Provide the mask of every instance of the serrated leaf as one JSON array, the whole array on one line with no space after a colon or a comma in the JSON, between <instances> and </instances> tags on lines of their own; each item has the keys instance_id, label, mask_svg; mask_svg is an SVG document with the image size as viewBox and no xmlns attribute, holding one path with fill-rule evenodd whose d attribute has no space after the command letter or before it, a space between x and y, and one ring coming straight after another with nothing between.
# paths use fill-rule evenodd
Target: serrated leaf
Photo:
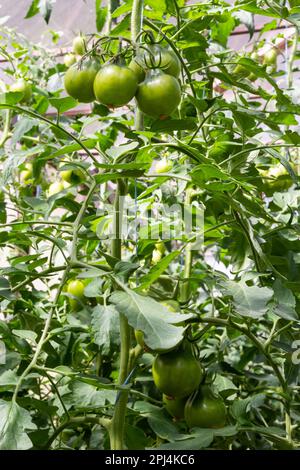
<instances>
[{"instance_id":1,"label":"serrated leaf","mask_svg":"<svg viewBox=\"0 0 300 470\"><path fill-rule=\"evenodd\" d=\"M93 309L92 318L92 329L94 336L94 342L98 345L100 350L103 355L109 355L114 348L120 344L119 314L115 307L111 305L104 306L98 305Z\"/></svg>"},{"instance_id":2,"label":"serrated leaf","mask_svg":"<svg viewBox=\"0 0 300 470\"><path fill-rule=\"evenodd\" d=\"M32 421L30 414L27 410L22 408L16 402L7 402L3 400L0 400L0 450L26 450L32 448L32 443L27 434L26 431L31 431L36 429L36 425Z\"/></svg>"},{"instance_id":3,"label":"serrated leaf","mask_svg":"<svg viewBox=\"0 0 300 470\"><path fill-rule=\"evenodd\" d=\"M167 350L175 347L182 341L185 328L173 326L174 324L179 323L189 318L193 317L193 314L182 314L172 313L165 307L150 297L143 296L138 294L125 286L123 286L123 291L116 291L111 295L110 300L116 307L118 311L126 316L130 325L135 329L143 331L145 336L145 341L148 347L154 350Z\"/></svg>"},{"instance_id":4,"label":"serrated leaf","mask_svg":"<svg viewBox=\"0 0 300 470\"><path fill-rule=\"evenodd\" d=\"M252 318L259 318L265 315L268 309L268 303L271 299L273 294L271 289L267 287L249 286L245 283L241 281L239 282L229 281L222 282L221 284L226 294L233 297L233 303L235 311L240 315Z\"/></svg>"},{"instance_id":5,"label":"serrated leaf","mask_svg":"<svg viewBox=\"0 0 300 470\"><path fill-rule=\"evenodd\" d=\"M112 390L97 390L94 386L78 381L76 381L71 384L72 395L71 396L71 403L76 407L80 409L92 409L105 406L108 403L114 404L116 399L116 391Z\"/></svg>"},{"instance_id":6,"label":"serrated leaf","mask_svg":"<svg viewBox=\"0 0 300 470\"><path fill-rule=\"evenodd\" d=\"M100 32L103 28L105 24L107 15L108 13L108 7L106 6L102 6L102 0L96 0L95 4L96 18L96 27L98 32Z\"/></svg>"},{"instance_id":7,"label":"serrated leaf","mask_svg":"<svg viewBox=\"0 0 300 470\"><path fill-rule=\"evenodd\" d=\"M280 280L277 279L273 284L274 296L274 303L271 307L271 311L278 316L287 320L298 321L300 320L298 315L295 309L296 307L296 300L291 290L285 287Z\"/></svg>"},{"instance_id":8,"label":"serrated leaf","mask_svg":"<svg viewBox=\"0 0 300 470\"><path fill-rule=\"evenodd\" d=\"M78 101L75 99L71 97L65 97L61 98L49 98L49 101L51 105L55 108L56 108L59 113L63 113L71 109L72 109L78 105Z\"/></svg>"}]
</instances>

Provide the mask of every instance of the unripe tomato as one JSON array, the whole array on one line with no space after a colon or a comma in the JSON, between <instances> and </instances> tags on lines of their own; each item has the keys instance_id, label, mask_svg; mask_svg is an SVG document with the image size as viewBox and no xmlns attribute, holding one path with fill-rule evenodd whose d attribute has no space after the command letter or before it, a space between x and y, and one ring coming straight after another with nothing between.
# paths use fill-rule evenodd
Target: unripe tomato
<instances>
[{"instance_id":1,"label":"unripe tomato","mask_svg":"<svg viewBox=\"0 0 300 470\"><path fill-rule=\"evenodd\" d=\"M264 184L263 189L267 196L271 195L275 192L281 192L286 190L290 188L293 183L291 178L289 174L285 168L280 164L271 167L267 170L263 170L259 169L259 172L263 178L263 182Z\"/></svg>"},{"instance_id":2,"label":"unripe tomato","mask_svg":"<svg viewBox=\"0 0 300 470\"><path fill-rule=\"evenodd\" d=\"M163 395L163 401L165 408L170 415L175 418L179 420L184 418L184 413L185 405L187 400L185 396L185 398L178 398L170 397L164 394Z\"/></svg>"},{"instance_id":3,"label":"unripe tomato","mask_svg":"<svg viewBox=\"0 0 300 470\"><path fill-rule=\"evenodd\" d=\"M179 303L175 300L171 300L166 300L159 302L163 305L171 312L180 312L180 307Z\"/></svg>"},{"instance_id":4,"label":"unripe tomato","mask_svg":"<svg viewBox=\"0 0 300 470\"><path fill-rule=\"evenodd\" d=\"M69 294L76 298L69 298L69 301L70 305L73 309L77 309L80 305L79 301L83 299L84 297L84 292L85 286L84 284L81 280L75 279L69 282L67 289L68 294Z\"/></svg>"},{"instance_id":5,"label":"unripe tomato","mask_svg":"<svg viewBox=\"0 0 300 470\"><path fill-rule=\"evenodd\" d=\"M155 244L155 249L159 251L162 255L164 254L166 250L165 245L163 241L161 241L156 243Z\"/></svg>"},{"instance_id":6,"label":"unripe tomato","mask_svg":"<svg viewBox=\"0 0 300 470\"><path fill-rule=\"evenodd\" d=\"M173 165L172 161L171 161L164 157L164 158L157 163L155 167L156 173L166 173L172 169Z\"/></svg>"},{"instance_id":7,"label":"unripe tomato","mask_svg":"<svg viewBox=\"0 0 300 470\"><path fill-rule=\"evenodd\" d=\"M160 391L169 396L179 398L186 397L199 387L199 385L203 377L203 370L198 360L191 353L179 349L179 350L170 352L156 356L152 368L153 379L156 386Z\"/></svg>"},{"instance_id":8,"label":"unripe tomato","mask_svg":"<svg viewBox=\"0 0 300 470\"><path fill-rule=\"evenodd\" d=\"M77 184L84 180L84 175L82 171L80 169L76 170L71 169L69 170L60 170L60 175L63 181L64 181L71 184ZM64 166L64 164L60 165L63 166Z\"/></svg>"},{"instance_id":9,"label":"unripe tomato","mask_svg":"<svg viewBox=\"0 0 300 470\"><path fill-rule=\"evenodd\" d=\"M145 70L141 64L140 66L140 64L136 58L135 58L133 59L132 59L128 66L135 74L138 80L138 83L140 83L143 81L144 81L146 74ZM143 58L142 59L141 57L140 62L143 63Z\"/></svg>"},{"instance_id":10,"label":"unripe tomato","mask_svg":"<svg viewBox=\"0 0 300 470\"><path fill-rule=\"evenodd\" d=\"M241 64L237 64L233 70L232 72L235 77L236 75L236 78L246 78L248 75L249 77L250 72L245 66Z\"/></svg>"},{"instance_id":11,"label":"unripe tomato","mask_svg":"<svg viewBox=\"0 0 300 470\"><path fill-rule=\"evenodd\" d=\"M122 106L128 103L134 96L136 92L138 84L138 80L137 76L129 67L113 64L112 65L108 65L99 70L96 76L94 84L94 92L97 100L103 104L112 107Z\"/></svg>"},{"instance_id":12,"label":"unripe tomato","mask_svg":"<svg viewBox=\"0 0 300 470\"><path fill-rule=\"evenodd\" d=\"M97 61L93 60L84 61L79 67L76 63L69 68L66 72L64 80L65 88L68 94L80 102L87 103L94 101L95 97L93 87L95 78L100 67L100 65Z\"/></svg>"},{"instance_id":13,"label":"unripe tomato","mask_svg":"<svg viewBox=\"0 0 300 470\"><path fill-rule=\"evenodd\" d=\"M263 60L263 64L267 65L268 66L272 66L274 70L276 69L277 59L277 54L278 56L277 50L276 48L272 48L264 54Z\"/></svg>"},{"instance_id":14,"label":"unripe tomato","mask_svg":"<svg viewBox=\"0 0 300 470\"><path fill-rule=\"evenodd\" d=\"M226 422L226 407L221 397L213 392L209 386L203 384L196 393L190 396L186 403L184 413L186 422L190 428L194 427L211 428L220 428L225 426Z\"/></svg>"},{"instance_id":15,"label":"unripe tomato","mask_svg":"<svg viewBox=\"0 0 300 470\"><path fill-rule=\"evenodd\" d=\"M171 75L178 79L181 69L181 65L180 61L177 56L172 50L166 49L159 47L155 47L155 57L154 61L158 68L162 70L165 74Z\"/></svg>"},{"instance_id":16,"label":"unripe tomato","mask_svg":"<svg viewBox=\"0 0 300 470\"><path fill-rule=\"evenodd\" d=\"M144 334L142 330L134 330L134 333L137 344L138 344L143 348L145 347L144 336Z\"/></svg>"},{"instance_id":17,"label":"unripe tomato","mask_svg":"<svg viewBox=\"0 0 300 470\"><path fill-rule=\"evenodd\" d=\"M59 181L57 181L50 184L50 185L47 192L48 197L50 197L64 190L65 188L63 182Z\"/></svg>"},{"instance_id":18,"label":"unripe tomato","mask_svg":"<svg viewBox=\"0 0 300 470\"><path fill-rule=\"evenodd\" d=\"M173 113L179 105L181 98L181 89L178 81L175 77L166 74L157 69L148 72L145 81L139 84L136 96L139 109L146 114L155 118L163 119Z\"/></svg>"},{"instance_id":19,"label":"unripe tomato","mask_svg":"<svg viewBox=\"0 0 300 470\"><path fill-rule=\"evenodd\" d=\"M86 52L86 40L85 36L81 35L78 36L77 36L73 39L73 43L72 44L74 53L78 55L84 55Z\"/></svg>"},{"instance_id":20,"label":"unripe tomato","mask_svg":"<svg viewBox=\"0 0 300 470\"><path fill-rule=\"evenodd\" d=\"M32 89L31 84L27 81L23 79L18 79L17 81L10 86L9 90L12 92L19 92L24 94L20 100L20 103L27 103L31 100L32 94Z\"/></svg>"},{"instance_id":21,"label":"unripe tomato","mask_svg":"<svg viewBox=\"0 0 300 470\"><path fill-rule=\"evenodd\" d=\"M28 162L28 163L25 164L25 170L21 171L20 174L20 182L23 184L29 184L32 182L33 170L32 164Z\"/></svg>"},{"instance_id":22,"label":"unripe tomato","mask_svg":"<svg viewBox=\"0 0 300 470\"><path fill-rule=\"evenodd\" d=\"M159 250L155 249L154 249L152 253L152 258L151 260L154 265L158 263L162 258L162 254Z\"/></svg>"},{"instance_id":23,"label":"unripe tomato","mask_svg":"<svg viewBox=\"0 0 300 470\"><path fill-rule=\"evenodd\" d=\"M67 53L64 57L64 63L68 68L72 66L72 65L76 63L76 55L72 53L68 54Z\"/></svg>"}]
</instances>

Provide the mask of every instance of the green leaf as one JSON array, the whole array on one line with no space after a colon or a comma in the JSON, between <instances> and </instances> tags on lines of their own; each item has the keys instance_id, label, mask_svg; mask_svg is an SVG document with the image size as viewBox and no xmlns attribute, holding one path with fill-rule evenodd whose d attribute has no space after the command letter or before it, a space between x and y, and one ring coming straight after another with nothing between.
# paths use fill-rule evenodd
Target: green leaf
<instances>
[{"instance_id":1,"label":"green leaf","mask_svg":"<svg viewBox=\"0 0 300 470\"><path fill-rule=\"evenodd\" d=\"M53 3L55 3L56 0L40 0L39 3L39 9L46 23L48 24L49 22L52 11L52 7Z\"/></svg>"},{"instance_id":2,"label":"green leaf","mask_svg":"<svg viewBox=\"0 0 300 470\"><path fill-rule=\"evenodd\" d=\"M25 19L30 18L34 16L38 13L39 13L39 0L33 0L31 3L29 8L26 14Z\"/></svg>"},{"instance_id":3,"label":"green leaf","mask_svg":"<svg viewBox=\"0 0 300 470\"><path fill-rule=\"evenodd\" d=\"M167 308L150 297L143 296L138 294L125 286L123 286L124 292L120 291L116 291L111 295L110 300L116 307L118 311L126 316L130 325L135 329L143 331L145 335L145 341L148 347L154 350L167 350L176 347L182 340L185 329L181 327L172 326L194 316L191 314L179 314L170 312Z\"/></svg>"},{"instance_id":4,"label":"green leaf","mask_svg":"<svg viewBox=\"0 0 300 470\"><path fill-rule=\"evenodd\" d=\"M102 6L103 1L101 0L96 0L95 4L96 18L96 28L98 32L102 31L103 28L105 24L108 12L108 7L106 6Z\"/></svg>"},{"instance_id":5,"label":"green leaf","mask_svg":"<svg viewBox=\"0 0 300 470\"><path fill-rule=\"evenodd\" d=\"M99 346L100 352L104 355L109 355L120 343L119 315L118 311L116 309L113 305L101 306L103 305L98 305L93 309L92 318L92 331L94 335L94 342Z\"/></svg>"},{"instance_id":6,"label":"green leaf","mask_svg":"<svg viewBox=\"0 0 300 470\"><path fill-rule=\"evenodd\" d=\"M285 287L280 280L277 279L273 285L274 295L273 300L275 302L271 306L271 311L278 316L287 320L293 320L300 321L299 317L295 310L296 306L296 300L291 290Z\"/></svg>"},{"instance_id":7,"label":"green leaf","mask_svg":"<svg viewBox=\"0 0 300 470\"><path fill-rule=\"evenodd\" d=\"M61 98L49 98L49 101L51 105L55 108L56 108L59 113L63 113L69 110L70 109L72 109L78 105L78 101L71 97L65 97Z\"/></svg>"},{"instance_id":8,"label":"green leaf","mask_svg":"<svg viewBox=\"0 0 300 470\"><path fill-rule=\"evenodd\" d=\"M27 410L22 408L14 402L8 402L0 399L0 450L26 450L32 448L32 443L27 434L26 431L31 431L36 429L36 425L32 421L30 414Z\"/></svg>"},{"instance_id":9,"label":"green leaf","mask_svg":"<svg viewBox=\"0 0 300 470\"><path fill-rule=\"evenodd\" d=\"M75 408L82 409L96 409L100 407L104 407L108 403L114 404L116 399L116 391L112 390L97 390L94 386L78 381L73 381L70 387L72 392L70 401Z\"/></svg>"},{"instance_id":10,"label":"green leaf","mask_svg":"<svg viewBox=\"0 0 300 470\"><path fill-rule=\"evenodd\" d=\"M267 287L249 286L245 283L241 281L239 282L229 281L222 282L221 285L227 295L232 296L234 308L239 315L256 319L266 315L268 308L268 303L272 297L272 290Z\"/></svg>"}]
</instances>

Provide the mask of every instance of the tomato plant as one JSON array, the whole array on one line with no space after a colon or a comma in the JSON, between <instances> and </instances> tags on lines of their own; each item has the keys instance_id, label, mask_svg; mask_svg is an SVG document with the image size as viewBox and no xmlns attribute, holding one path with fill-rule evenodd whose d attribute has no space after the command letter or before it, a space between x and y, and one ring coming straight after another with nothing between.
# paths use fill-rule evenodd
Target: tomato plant
<instances>
[{"instance_id":1,"label":"tomato plant","mask_svg":"<svg viewBox=\"0 0 300 470\"><path fill-rule=\"evenodd\" d=\"M186 2L121 1L108 3L95 2L95 12L84 1L90 31L75 38L52 28L52 9L68 14L64 2L32 2L25 21L34 23L39 13L47 20L50 46L32 41L1 19L0 144L0 450L13 450L189 450L193 449L256 450L300 449L299 382L300 243L299 238L299 109L297 91L299 46L297 2Z\"/></svg>"}]
</instances>

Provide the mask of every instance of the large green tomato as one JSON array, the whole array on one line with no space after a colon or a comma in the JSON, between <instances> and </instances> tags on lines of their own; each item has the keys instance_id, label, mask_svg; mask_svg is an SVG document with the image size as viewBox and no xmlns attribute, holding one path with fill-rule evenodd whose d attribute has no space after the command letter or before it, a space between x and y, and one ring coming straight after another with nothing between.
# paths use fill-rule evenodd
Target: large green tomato
<instances>
[{"instance_id":1,"label":"large green tomato","mask_svg":"<svg viewBox=\"0 0 300 470\"><path fill-rule=\"evenodd\" d=\"M185 396L185 398L178 398L170 397L164 394L163 395L163 401L165 408L170 415L179 420L184 418L184 413L185 405L187 400Z\"/></svg>"},{"instance_id":2,"label":"large green tomato","mask_svg":"<svg viewBox=\"0 0 300 470\"><path fill-rule=\"evenodd\" d=\"M23 79L18 79L17 81L10 86L9 90L12 92L19 92L24 94L20 100L21 103L27 103L31 100L32 94L32 89L31 84L27 81Z\"/></svg>"},{"instance_id":3,"label":"large green tomato","mask_svg":"<svg viewBox=\"0 0 300 470\"><path fill-rule=\"evenodd\" d=\"M155 385L163 393L170 397L182 398L189 395L198 388L203 376L203 370L200 363L191 353L180 349L178 350L156 356L152 368L152 373Z\"/></svg>"},{"instance_id":4,"label":"large green tomato","mask_svg":"<svg viewBox=\"0 0 300 470\"><path fill-rule=\"evenodd\" d=\"M175 77L166 74L157 69L149 71L145 81L139 84L136 96L139 109L146 114L153 117L162 119L165 118L174 112L178 106L181 100L181 90L179 82Z\"/></svg>"},{"instance_id":5,"label":"large green tomato","mask_svg":"<svg viewBox=\"0 0 300 470\"><path fill-rule=\"evenodd\" d=\"M73 50L75 54L80 55L84 55L86 52L86 40L85 36L81 35L77 36L73 39Z\"/></svg>"},{"instance_id":6,"label":"large green tomato","mask_svg":"<svg viewBox=\"0 0 300 470\"><path fill-rule=\"evenodd\" d=\"M100 67L100 65L97 61L93 60L89 60L83 62L80 66L75 64L68 69L65 75L64 82L67 93L71 96L76 99L80 102L87 103L94 101L95 97L93 87L95 78Z\"/></svg>"},{"instance_id":7,"label":"large green tomato","mask_svg":"<svg viewBox=\"0 0 300 470\"><path fill-rule=\"evenodd\" d=\"M69 282L67 289L68 294L72 295L75 298L69 298L69 301L70 305L73 309L77 309L80 305L80 301L84 298L84 294L85 284L81 281L77 279L74 279Z\"/></svg>"},{"instance_id":8,"label":"large green tomato","mask_svg":"<svg viewBox=\"0 0 300 470\"><path fill-rule=\"evenodd\" d=\"M97 100L102 103L110 107L116 107L126 105L134 96L137 90L138 82L137 76L129 67L113 64L112 65L108 65L99 70L94 83L94 92Z\"/></svg>"},{"instance_id":9,"label":"large green tomato","mask_svg":"<svg viewBox=\"0 0 300 470\"><path fill-rule=\"evenodd\" d=\"M211 428L220 428L225 426L226 422L226 407L221 397L215 394L209 386L203 384L196 393L190 396L186 403L184 413L186 422L190 428L194 427Z\"/></svg>"}]
</instances>

